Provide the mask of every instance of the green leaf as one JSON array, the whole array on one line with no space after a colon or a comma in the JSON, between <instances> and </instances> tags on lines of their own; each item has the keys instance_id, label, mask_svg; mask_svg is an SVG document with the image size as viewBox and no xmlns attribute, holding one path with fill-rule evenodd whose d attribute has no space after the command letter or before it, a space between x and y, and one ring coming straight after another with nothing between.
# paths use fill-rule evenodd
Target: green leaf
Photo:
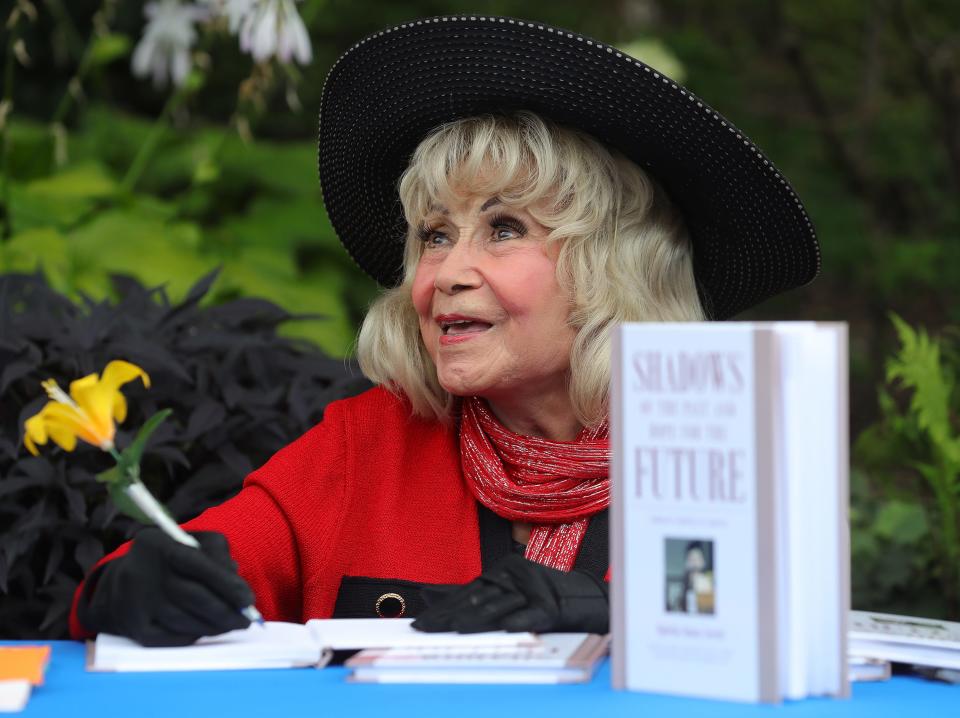
<instances>
[{"instance_id":1,"label":"green leaf","mask_svg":"<svg viewBox=\"0 0 960 718\"><path fill-rule=\"evenodd\" d=\"M94 41L90 51L89 61L92 66L102 66L121 58L127 55L130 51L131 41L127 36L119 34L112 33L97 37Z\"/></svg>"},{"instance_id":2,"label":"green leaf","mask_svg":"<svg viewBox=\"0 0 960 718\"><path fill-rule=\"evenodd\" d=\"M130 483L130 478L121 473L118 466L115 466L111 468L95 475L95 478L98 482L110 485L125 485Z\"/></svg>"},{"instance_id":3,"label":"green leaf","mask_svg":"<svg viewBox=\"0 0 960 718\"><path fill-rule=\"evenodd\" d=\"M69 244L63 234L53 227L37 227L17 233L5 243L0 245L0 272L11 272L32 273L39 269L44 270L52 286L62 291L68 290L73 269L73 260Z\"/></svg>"},{"instance_id":4,"label":"green leaf","mask_svg":"<svg viewBox=\"0 0 960 718\"><path fill-rule=\"evenodd\" d=\"M884 553L882 563L882 570L878 572L876 578L881 588L886 592L907 587L916 579L916 573L914 567L914 561L913 548L909 549L899 546L893 546Z\"/></svg>"},{"instance_id":5,"label":"green leaf","mask_svg":"<svg viewBox=\"0 0 960 718\"><path fill-rule=\"evenodd\" d=\"M203 257L198 253L201 237L200 228L192 223L167 221L162 215L139 204L133 206L100 212L86 224L71 231L68 236L76 256L77 267L76 288L100 298L109 292L108 274L113 273L132 274L149 286L166 285L171 297L182 297L197 278L205 274L218 263L217 257Z\"/></svg>"},{"instance_id":6,"label":"green leaf","mask_svg":"<svg viewBox=\"0 0 960 718\"><path fill-rule=\"evenodd\" d=\"M322 205L315 197L283 197L260 196L253 201L245 214L227 218L219 228L221 242L269 248L274 251L280 248L290 252L300 246L317 245L330 248L335 257L346 257ZM282 223L276 220L282 216Z\"/></svg>"},{"instance_id":7,"label":"green leaf","mask_svg":"<svg viewBox=\"0 0 960 718\"><path fill-rule=\"evenodd\" d=\"M897 315L892 313L891 318L901 342L901 347L898 353L887 362L886 372L888 381L898 381L905 387L912 390L910 409L919 427L927 433L936 448L949 464L960 465L960 437L954 436L950 420L950 402L954 388L952 379L940 360L940 345L922 329L915 331Z\"/></svg>"},{"instance_id":8,"label":"green leaf","mask_svg":"<svg viewBox=\"0 0 960 718\"><path fill-rule=\"evenodd\" d=\"M316 144L312 142L292 143L271 142L260 140L246 144L235 135L230 135L227 139L221 154L224 178L251 184L272 194L284 196L307 195L319 202L319 186L317 176L317 163Z\"/></svg>"},{"instance_id":9,"label":"green leaf","mask_svg":"<svg viewBox=\"0 0 960 718\"><path fill-rule=\"evenodd\" d=\"M239 258L225 263L217 291L226 295L237 294L266 297L292 313L323 315L321 319L285 323L279 332L285 336L296 336L311 340L329 353L338 356L347 354L354 340L355 330L349 319L344 299L344 275L333 266L322 272L316 272L307 277L299 277L290 255L256 247L244 251Z\"/></svg>"},{"instance_id":10,"label":"green leaf","mask_svg":"<svg viewBox=\"0 0 960 718\"><path fill-rule=\"evenodd\" d=\"M127 494L125 490L127 484L122 484L114 482L107 485L108 491L112 500L119 511L143 524L152 525L153 523L136 505Z\"/></svg>"},{"instance_id":11,"label":"green leaf","mask_svg":"<svg viewBox=\"0 0 960 718\"><path fill-rule=\"evenodd\" d=\"M151 435L167 417L171 415L172 410L164 409L157 412L145 422L130 445L121 452L121 460L118 466L119 471L127 475L137 475L139 471L139 463L146 445ZM135 472L130 470L135 468Z\"/></svg>"},{"instance_id":12,"label":"green leaf","mask_svg":"<svg viewBox=\"0 0 960 718\"><path fill-rule=\"evenodd\" d=\"M194 183L198 184L208 184L217 180L220 175L220 167L208 157L197 163L194 169L193 178Z\"/></svg>"},{"instance_id":13,"label":"green leaf","mask_svg":"<svg viewBox=\"0 0 960 718\"><path fill-rule=\"evenodd\" d=\"M15 180L26 181L37 179L48 175L53 169L53 138L48 126L19 120L9 122L7 129L7 164L6 169L10 178Z\"/></svg>"},{"instance_id":14,"label":"green leaf","mask_svg":"<svg viewBox=\"0 0 960 718\"><path fill-rule=\"evenodd\" d=\"M885 504L878 513L874 523L874 530L878 536L902 545L916 544L929 533L929 527L926 514L922 506L918 504L895 499Z\"/></svg>"},{"instance_id":15,"label":"green leaf","mask_svg":"<svg viewBox=\"0 0 960 718\"><path fill-rule=\"evenodd\" d=\"M201 89L205 83L205 77L203 72L195 68L188 73L188 74L184 80L183 87L185 91L191 94Z\"/></svg>"},{"instance_id":16,"label":"green leaf","mask_svg":"<svg viewBox=\"0 0 960 718\"><path fill-rule=\"evenodd\" d=\"M660 40L653 38L642 38L617 47L622 51L643 62L678 82L683 82L686 74L684 66L682 62L673 51Z\"/></svg>"},{"instance_id":17,"label":"green leaf","mask_svg":"<svg viewBox=\"0 0 960 718\"><path fill-rule=\"evenodd\" d=\"M77 198L92 199L112 196L117 190L117 183L109 173L99 164L93 162L89 162L73 166L53 176L33 181L27 185L27 190L33 194L59 198Z\"/></svg>"},{"instance_id":18,"label":"green leaf","mask_svg":"<svg viewBox=\"0 0 960 718\"><path fill-rule=\"evenodd\" d=\"M94 162L71 167L55 175L35 180L24 185L12 184L10 205L14 231L18 232L35 227L54 226L65 229L75 224L88 214L97 203L113 195L117 186L115 181L102 166Z\"/></svg>"}]
</instances>

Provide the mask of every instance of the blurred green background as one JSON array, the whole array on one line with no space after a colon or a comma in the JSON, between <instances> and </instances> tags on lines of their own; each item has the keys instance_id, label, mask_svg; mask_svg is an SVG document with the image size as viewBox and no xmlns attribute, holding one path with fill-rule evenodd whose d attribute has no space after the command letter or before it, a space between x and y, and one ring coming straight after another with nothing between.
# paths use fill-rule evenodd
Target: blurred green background
<instances>
[{"instance_id":1,"label":"blurred green background","mask_svg":"<svg viewBox=\"0 0 960 718\"><path fill-rule=\"evenodd\" d=\"M747 132L790 178L816 224L823 251L823 273L812 285L771 300L739 318L844 320L850 323L854 600L857 607L960 617L960 440L957 429L957 330L960 312L960 4L946 0L726 0L469 1L305 0L295 6L309 31L311 62L253 61L224 22L198 22L185 83L160 87L132 73L131 59L145 29L144 2L88 0L6 0L1 4L3 62L0 155L0 272L44 271L55 288L70 296L108 297L110 272L130 273L150 285L163 284L175 299L212 267L223 266L209 301L245 296L266 297L294 313L324 315L287 324L284 332L309 339L334 357L350 354L358 322L376 290L340 247L323 210L316 174L317 111L325 73L341 52L370 32L420 16L465 12L512 15L564 26L616 45L677 78Z\"/></svg>"}]
</instances>

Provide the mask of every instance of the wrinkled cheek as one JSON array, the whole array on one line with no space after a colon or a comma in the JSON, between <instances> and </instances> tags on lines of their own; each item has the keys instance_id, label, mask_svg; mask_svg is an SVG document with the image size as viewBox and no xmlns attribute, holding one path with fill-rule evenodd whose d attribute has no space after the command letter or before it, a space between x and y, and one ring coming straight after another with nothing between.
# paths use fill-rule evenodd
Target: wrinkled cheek
<instances>
[{"instance_id":1,"label":"wrinkled cheek","mask_svg":"<svg viewBox=\"0 0 960 718\"><path fill-rule=\"evenodd\" d=\"M418 271L411 288L411 300L418 317L421 340L435 363L438 339L436 335L439 331L432 319L433 279L425 277Z\"/></svg>"},{"instance_id":2,"label":"wrinkled cheek","mask_svg":"<svg viewBox=\"0 0 960 718\"><path fill-rule=\"evenodd\" d=\"M421 265L416 272L411 288L411 299L417 313L421 319L432 317L431 309L432 299L434 291L434 274Z\"/></svg>"}]
</instances>

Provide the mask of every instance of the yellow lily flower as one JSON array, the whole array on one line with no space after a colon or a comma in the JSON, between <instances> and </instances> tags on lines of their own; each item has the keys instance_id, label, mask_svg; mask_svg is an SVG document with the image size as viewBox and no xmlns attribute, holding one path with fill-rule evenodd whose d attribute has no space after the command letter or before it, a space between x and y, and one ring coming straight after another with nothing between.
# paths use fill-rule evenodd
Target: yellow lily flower
<instances>
[{"instance_id":1,"label":"yellow lily flower","mask_svg":"<svg viewBox=\"0 0 960 718\"><path fill-rule=\"evenodd\" d=\"M24 442L28 450L38 456L37 444L44 444L50 439L67 451L74 451L78 438L105 451L110 451L114 448L115 422L122 423L127 415L127 402L118 387L139 377L148 389L150 385L149 376L139 367L123 360L115 360L108 363L101 376L92 374L71 382L68 394L61 389L53 378L41 383L51 400L34 416L26 420Z\"/></svg>"}]
</instances>

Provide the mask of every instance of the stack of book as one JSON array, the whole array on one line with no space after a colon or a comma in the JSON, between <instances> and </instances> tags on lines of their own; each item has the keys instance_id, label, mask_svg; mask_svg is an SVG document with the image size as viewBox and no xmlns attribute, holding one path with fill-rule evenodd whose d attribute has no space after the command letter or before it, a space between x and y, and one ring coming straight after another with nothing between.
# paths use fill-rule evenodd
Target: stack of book
<instances>
[{"instance_id":1,"label":"stack of book","mask_svg":"<svg viewBox=\"0 0 960 718\"><path fill-rule=\"evenodd\" d=\"M851 674L861 680L880 680L890 676L890 663L906 664L923 675L951 682L960 682L960 623L922 618L853 610L850 615L848 642Z\"/></svg>"},{"instance_id":2,"label":"stack of book","mask_svg":"<svg viewBox=\"0 0 960 718\"><path fill-rule=\"evenodd\" d=\"M300 624L272 622L200 640L191 646L146 648L126 638L102 634L88 644L87 668L92 671L123 672L225 670L312 667L324 667L335 651L359 651L345 663L352 669L351 680L364 682L447 683L563 683L588 681L607 648L607 638L588 634L542 634L494 632L479 634L423 633L410 628L411 619L325 619Z\"/></svg>"}]
</instances>

